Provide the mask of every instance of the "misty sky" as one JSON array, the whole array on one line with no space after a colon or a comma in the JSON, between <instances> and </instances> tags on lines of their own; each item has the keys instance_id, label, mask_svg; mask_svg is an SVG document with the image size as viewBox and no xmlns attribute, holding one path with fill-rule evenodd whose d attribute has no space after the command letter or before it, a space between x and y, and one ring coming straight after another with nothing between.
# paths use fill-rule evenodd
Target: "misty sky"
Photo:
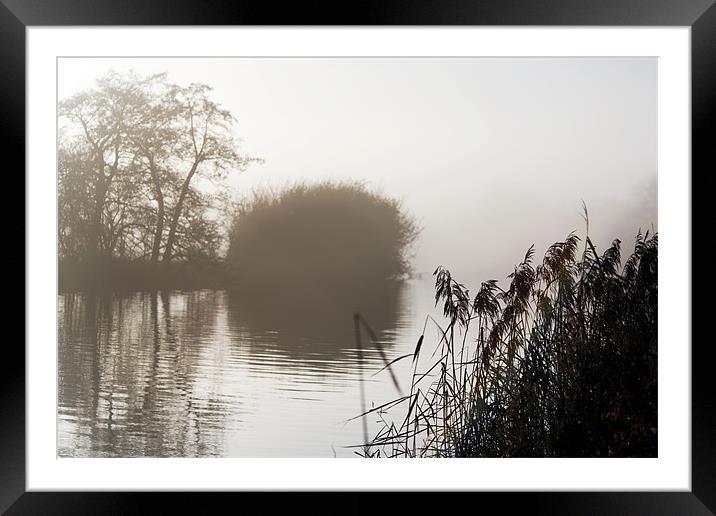
<instances>
[{"instance_id":1,"label":"misty sky","mask_svg":"<svg viewBox=\"0 0 716 516\"><path fill-rule=\"evenodd\" d=\"M562 58L256 59L102 59L59 59L58 95L60 99L92 85L93 79L111 69L145 74L163 72L175 83L205 82L214 88L213 98L237 116L243 152L266 160L230 180L240 194L261 186L279 187L295 181L331 179L363 179L375 190L399 198L423 228L414 260L417 271L429 272L442 263L468 285L494 277L502 280L533 242L539 258L547 245L576 230L583 234L582 199L590 212L590 233L600 249L619 236L630 252L636 229L657 227L657 60L652 58Z\"/></svg>"}]
</instances>

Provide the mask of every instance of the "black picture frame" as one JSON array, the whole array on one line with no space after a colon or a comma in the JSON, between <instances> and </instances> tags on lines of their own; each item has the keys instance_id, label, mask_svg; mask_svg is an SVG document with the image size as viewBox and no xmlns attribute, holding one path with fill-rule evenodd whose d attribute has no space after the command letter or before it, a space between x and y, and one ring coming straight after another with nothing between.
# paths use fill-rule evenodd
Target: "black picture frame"
<instances>
[{"instance_id":1,"label":"black picture frame","mask_svg":"<svg viewBox=\"0 0 716 516\"><path fill-rule=\"evenodd\" d=\"M24 168L25 104L25 29L30 26L99 25L520 25L691 26L692 113L692 192L702 192L708 188L693 188L695 182L702 183L715 171L716 121L716 8L713 0L492 0L488 1L470 0L371 0L353 4L306 2L278 5L268 1L201 2L193 0L0 0L0 106L3 156L19 156L16 166ZM712 348L711 339L692 339L692 492L591 492L469 493L474 508L498 503L501 511L518 509L556 514L711 514L716 513L716 433L711 366ZM215 499L207 494L165 493L25 493L25 353L18 340L6 339L0 379L0 411L3 423L0 432L0 512L11 514L132 513L149 511L148 497L161 497L161 503L208 512ZM291 510L342 512L370 511L375 505L360 494L349 495L356 500L335 505L316 501L316 494L296 494ZM440 497L412 496L425 511L431 503L441 504ZM698 229L709 217L692 210L695 234L701 234ZM693 328L701 327L708 316L696 313ZM249 503L253 494L241 493L242 504ZM703 305L692 302L693 312L703 311ZM706 291L708 284L698 283L695 291ZM218 503L226 504L226 495Z\"/></svg>"}]
</instances>

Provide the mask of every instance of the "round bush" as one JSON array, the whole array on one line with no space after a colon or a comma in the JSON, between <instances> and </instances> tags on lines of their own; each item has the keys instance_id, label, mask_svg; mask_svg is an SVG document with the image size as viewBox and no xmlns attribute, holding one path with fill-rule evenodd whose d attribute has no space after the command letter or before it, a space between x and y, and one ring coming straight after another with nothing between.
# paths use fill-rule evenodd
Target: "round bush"
<instances>
[{"instance_id":1,"label":"round bush","mask_svg":"<svg viewBox=\"0 0 716 516\"><path fill-rule=\"evenodd\" d=\"M298 184L278 193L265 192L254 195L253 199L238 209L233 223L226 263L241 287L257 287L262 290L278 287L283 291L290 289L328 291L398 278L409 272L410 266L407 252L417 236L418 230L414 220L402 210L399 201L373 193L360 183L335 183L327 182L314 185Z\"/></svg>"}]
</instances>

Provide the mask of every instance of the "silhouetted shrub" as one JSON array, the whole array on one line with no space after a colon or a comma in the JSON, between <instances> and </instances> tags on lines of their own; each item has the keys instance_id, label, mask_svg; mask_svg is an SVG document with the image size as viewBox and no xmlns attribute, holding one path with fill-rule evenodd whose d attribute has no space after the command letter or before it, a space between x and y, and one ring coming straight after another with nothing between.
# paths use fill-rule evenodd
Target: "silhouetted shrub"
<instances>
[{"instance_id":1,"label":"silhouetted shrub","mask_svg":"<svg viewBox=\"0 0 716 516\"><path fill-rule=\"evenodd\" d=\"M241 289L252 288L263 291L280 292L282 296L290 295L294 288L300 293L312 292L315 296L321 292L333 297L343 289L355 289L362 285L397 278L409 272L408 248L419 232L412 218L403 212L398 201L371 192L361 184L324 182L316 185L298 184L278 193L270 192L257 193L248 203L237 209L230 237L229 249L226 262Z\"/></svg>"}]
</instances>

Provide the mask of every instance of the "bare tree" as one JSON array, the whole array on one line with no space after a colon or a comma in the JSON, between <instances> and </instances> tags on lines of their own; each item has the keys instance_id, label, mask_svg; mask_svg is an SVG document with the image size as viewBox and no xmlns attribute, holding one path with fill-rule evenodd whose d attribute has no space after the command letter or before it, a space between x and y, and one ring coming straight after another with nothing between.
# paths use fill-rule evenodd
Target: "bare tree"
<instances>
[{"instance_id":1,"label":"bare tree","mask_svg":"<svg viewBox=\"0 0 716 516\"><path fill-rule=\"evenodd\" d=\"M143 116L139 119L131 134L132 143L135 149L137 162L147 171L152 194L157 205L156 214L156 221L154 226L150 259L153 263L157 263L160 256L166 219L165 184L172 180L171 173L172 161L177 161L177 154L180 150L181 127L178 121L183 109L177 98L177 87L166 82L166 74L153 76L153 80L148 86L147 97L143 111Z\"/></svg>"},{"instance_id":2,"label":"bare tree","mask_svg":"<svg viewBox=\"0 0 716 516\"><path fill-rule=\"evenodd\" d=\"M238 154L238 141L233 134L234 117L209 98L211 89L206 85L196 83L183 88L169 82L165 73L143 77L110 73L96 81L95 86L62 101L59 106L60 125L59 180L60 256L94 260L101 255L168 263L174 259L188 259L199 254L214 255L221 246L220 224L209 215L221 199L220 191L228 174L244 170L255 159ZM198 176L213 184L216 191L210 195L196 187Z\"/></svg>"},{"instance_id":3,"label":"bare tree","mask_svg":"<svg viewBox=\"0 0 716 516\"><path fill-rule=\"evenodd\" d=\"M90 216L87 249L87 258L94 259L99 254L104 212L108 193L119 173L121 167L127 160L129 151L127 144L128 119L143 103L144 98L142 81L125 78L113 73L96 80L96 87L92 90L79 93L59 103L59 114L61 122L68 122L71 126L65 134L74 141L76 148L82 148L88 160L88 164L92 172L90 183L92 203L92 211Z\"/></svg>"},{"instance_id":4,"label":"bare tree","mask_svg":"<svg viewBox=\"0 0 716 516\"><path fill-rule=\"evenodd\" d=\"M223 109L208 97L211 88L202 84L193 84L177 91L177 97L182 108L180 116L183 127L179 156L185 158L186 170L172 215L162 262L167 263L172 260L178 224L192 181L197 174L205 174L210 180L223 180L229 170L244 170L255 158L240 155L236 151L237 143L232 133L232 125L236 121L229 111Z\"/></svg>"}]
</instances>

